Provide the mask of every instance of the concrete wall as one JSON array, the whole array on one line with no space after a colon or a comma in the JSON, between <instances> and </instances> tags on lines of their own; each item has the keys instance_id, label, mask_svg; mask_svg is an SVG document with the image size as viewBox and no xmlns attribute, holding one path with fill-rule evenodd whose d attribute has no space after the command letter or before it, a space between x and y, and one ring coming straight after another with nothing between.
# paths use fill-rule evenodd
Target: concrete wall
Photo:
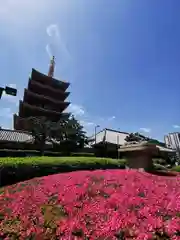
<instances>
[{"instance_id":1,"label":"concrete wall","mask_svg":"<svg viewBox=\"0 0 180 240\"><path fill-rule=\"evenodd\" d=\"M118 132L107 130L106 131L106 142L112 143L113 144L124 145L125 141L125 138L130 134L126 134L124 133Z\"/></svg>"}]
</instances>

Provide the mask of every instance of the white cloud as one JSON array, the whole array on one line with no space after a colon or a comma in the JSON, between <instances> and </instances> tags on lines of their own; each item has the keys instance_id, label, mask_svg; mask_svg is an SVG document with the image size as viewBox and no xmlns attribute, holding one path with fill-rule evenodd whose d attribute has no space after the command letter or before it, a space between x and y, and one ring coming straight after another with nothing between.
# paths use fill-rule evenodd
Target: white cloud
<instances>
[{"instance_id":1,"label":"white cloud","mask_svg":"<svg viewBox=\"0 0 180 240\"><path fill-rule=\"evenodd\" d=\"M85 127L90 127L95 125L95 123L82 120L80 120L80 123Z\"/></svg>"},{"instance_id":2,"label":"white cloud","mask_svg":"<svg viewBox=\"0 0 180 240\"><path fill-rule=\"evenodd\" d=\"M67 61L71 60L71 56L61 35L60 32L59 28L57 24L50 24L46 29L47 34L49 37L49 41L47 45L46 46L46 51L48 54L48 56L52 57L52 55L56 55L59 50L60 52L60 53L63 57L65 61Z\"/></svg>"},{"instance_id":3,"label":"white cloud","mask_svg":"<svg viewBox=\"0 0 180 240\"><path fill-rule=\"evenodd\" d=\"M180 128L180 125L173 125L173 128L178 129Z\"/></svg>"},{"instance_id":4,"label":"white cloud","mask_svg":"<svg viewBox=\"0 0 180 240\"><path fill-rule=\"evenodd\" d=\"M11 118L13 114L10 108L1 108L0 115L0 117L9 118Z\"/></svg>"},{"instance_id":5,"label":"white cloud","mask_svg":"<svg viewBox=\"0 0 180 240\"><path fill-rule=\"evenodd\" d=\"M140 130L146 133L152 132L151 131L151 129L149 128L140 128Z\"/></svg>"},{"instance_id":6,"label":"white cloud","mask_svg":"<svg viewBox=\"0 0 180 240\"><path fill-rule=\"evenodd\" d=\"M46 47L46 51L50 59L52 58L52 54L49 44L47 44Z\"/></svg>"},{"instance_id":7,"label":"white cloud","mask_svg":"<svg viewBox=\"0 0 180 240\"><path fill-rule=\"evenodd\" d=\"M48 36L53 37L60 37L58 26L56 24L52 24L48 26L46 30L46 31L48 35Z\"/></svg>"},{"instance_id":8,"label":"white cloud","mask_svg":"<svg viewBox=\"0 0 180 240\"><path fill-rule=\"evenodd\" d=\"M83 116L85 113L85 111L83 107L79 105L75 104L70 104L69 109L68 107L68 111L72 113L73 115L78 116Z\"/></svg>"},{"instance_id":9,"label":"white cloud","mask_svg":"<svg viewBox=\"0 0 180 240\"><path fill-rule=\"evenodd\" d=\"M111 121L115 119L117 117L113 116L107 119L109 120L107 121Z\"/></svg>"}]
</instances>

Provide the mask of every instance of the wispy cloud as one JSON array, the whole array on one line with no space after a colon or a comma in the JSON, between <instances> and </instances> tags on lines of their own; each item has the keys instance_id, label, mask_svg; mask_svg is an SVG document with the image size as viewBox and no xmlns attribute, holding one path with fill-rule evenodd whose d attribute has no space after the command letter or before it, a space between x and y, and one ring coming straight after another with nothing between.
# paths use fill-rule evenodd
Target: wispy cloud
<instances>
[{"instance_id":1,"label":"wispy cloud","mask_svg":"<svg viewBox=\"0 0 180 240\"><path fill-rule=\"evenodd\" d=\"M78 117L76 116L83 116L85 114L85 110L82 106L75 104L70 104L69 109L68 107L68 112L71 112L74 116Z\"/></svg>"},{"instance_id":2,"label":"wispy cloud","mask_svg":"<svg viewBox=\"0 0 180 240\"><path fill-rule=\"evenodd\" d=\"M173 128L178 129L180 128L180 125L173 125Z\"/></svg>"},{"instance_id":3,"label":"wispy cloud","mask_svg":"<svg viewBox=\"0 0 180 240\"><path fill-rule=\"evenodd\" d=\"M46 51L50 59L53 56L51 55L55 55L55 49L53 49L57 47L57 43L59 45L58 41L56 41L60 39L60 37L59 30L57 25L56 24L52 24L48 26L47 25L46 31L47 35L51 38L50 39L47 45L46 46Z\"/></svg>"},{"instance_id":4,"label":"wispy cloud","mask_svg":"<svg viewBox=\"0 0 180 240\"><path fill-rule=\"evenodd\" d=\"M84 120L80 120L80 123L85 127L90 127L95 125L95 123L86 121Z\"/></svg>"},{"instance_id":5,"label":"wispy cloud","mask_svg":"<svg viewBox=\"0 0 180 240\"><path fill-rule=\"evenodd\" d=\"M46 47L46 51L50 59L51 59L53 54L52 53L49 45L47 43Z\"/></svg>"},{"instance_id":6,"label":"wispy cloud","mask_svg":"<svg viewBox=\"0 0 180 240\"><path fill-rule=\"evenodd\" d=\"M151 131L151 129L149 128L140 128L140 130L146 133L152 132Z\"/></svg>"},{"instance_id":7,"label":"wispy cloud","mask_svg":"<svg viewBox=\"0 0 180 240\"><path fill-rule=\"evenodd\" d=\"M70 104L70 105L67 110L67 112L69 112L73 114L80 122L81 124L89 135L91 135L94 130L94 127L97 125L99 125L101 129L104 128L108 127L110 128L116 118L115 116L107 117L94 116L94 115L87 112L84 106L76 104Z\"/></svg>"},{"instance_id":8,"label":"wispy cloud","mask_svg":"<svg viewBox=\"0 0 180 240\"><path fill-rule=\"evenodd\" d=\"M61 36L59 28L57 24L50 24L46 29L47 35L49 36L49 40L47 45L46 46L46 51L49 57L52 57L52 55L56 55L58 51L62 55L65 61L67 61L71 60L71 56L64 41Z\"/></svg>"},{"instance_id":9,"label":"wispy cloud","mask_svg":"<svg viewBox=\"0 0 180 240\"><path fill-rule=\"evenodd\" d=\"M57 24L52 24L48 26L46 30L48 35L51 37L53 37L54 36L59 38L60 37L59 30Z\"/></svg>"},{"instance_id":10,"label":"wispy cloud","mask_svg":"<svg viewBox=\"0 0 180 240\"><path fill-rule=\"evenodd\" d=\"M113 120L117 117L114 116L110 117L106 120L111 121Z\"/></svg>"}]
</instances>

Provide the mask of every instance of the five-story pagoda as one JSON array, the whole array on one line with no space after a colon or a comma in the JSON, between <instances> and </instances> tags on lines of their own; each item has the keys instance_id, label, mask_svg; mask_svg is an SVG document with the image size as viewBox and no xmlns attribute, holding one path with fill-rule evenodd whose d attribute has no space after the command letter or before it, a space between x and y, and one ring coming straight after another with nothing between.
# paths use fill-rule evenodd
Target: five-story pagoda
<instances>
[{"instance_id":1,"label":"five-story pagoda","mask_svg":"<svg viewBox=\"0 0 180 240\"><path fill-rule=\"evenodd\" d=\"M19 114L14 116L14 129L19 130L29 130L28 125L28 117L39 117L46 116L49 120L54 121L59 121L63 117L68 117L70 114L62 112L67 108L70 103L64 100L69 96L69 92L65 92L69 86L69 83L57 80L58 79L53 78L55 64L54 57L53 57L50 64L48 75L45 75L34 69L32 69L31 77L29 78L28 87L24 91L24 96L23 100L24 101L20 100L19 105Z\"/></svg>"}]
</instances>

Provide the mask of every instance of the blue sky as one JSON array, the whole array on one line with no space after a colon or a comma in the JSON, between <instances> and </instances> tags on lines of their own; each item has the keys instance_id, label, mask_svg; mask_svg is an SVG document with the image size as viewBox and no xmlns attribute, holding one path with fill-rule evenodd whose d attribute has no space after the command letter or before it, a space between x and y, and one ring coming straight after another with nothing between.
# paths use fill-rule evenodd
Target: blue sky
<instances>
[{"instance_id":1,"label":"blue sky","mask_svg":"<svg viewBox=\"0 0 180 240\"><path fill-rule=\"evenodd\" d=\"M29 1L19 0L8 0L0 3L0 45L1 55L0 59L1 73L1 86L10 85L16 85L18 89L18 97L3 96L0 102L1 113L0 125L6 128L12 128L12 115L18 111L18 100L22 98L24 89L27 85L29 75L32 67L44 73L48 72L49 55L54 54L56 58L55 78L68 81L72 84L69 89L71 93L69 99L72 103L68 110L73 112L84 125L90 135L97 123L102 128L107 127L129 132L140 131L147 135L163 140L163 135L169 132L176 131L180 128L180 96L179 92L180 86L180 16L179 12L180 4L179 0L89 0L53 0L33 0Z\"/></svg>"}]
</instances>

